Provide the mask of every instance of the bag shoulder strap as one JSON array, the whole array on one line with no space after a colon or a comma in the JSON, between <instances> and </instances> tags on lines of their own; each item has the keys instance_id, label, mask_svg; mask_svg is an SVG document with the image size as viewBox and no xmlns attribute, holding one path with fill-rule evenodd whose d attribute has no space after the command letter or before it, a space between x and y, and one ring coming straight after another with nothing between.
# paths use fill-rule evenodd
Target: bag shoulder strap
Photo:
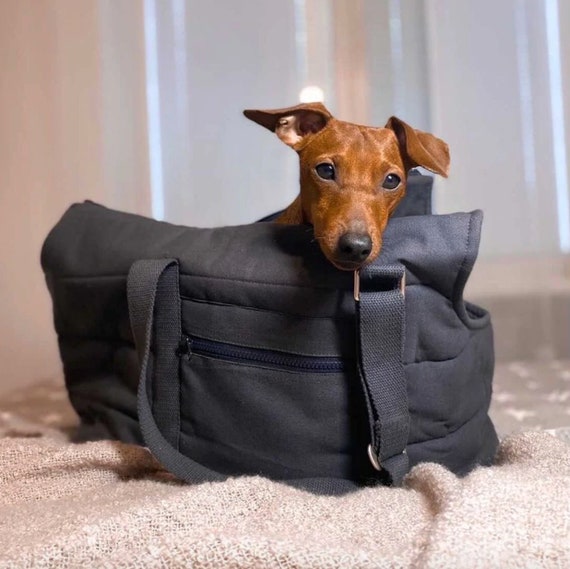
<instances>
[{"instance_id":1,"label":"bag shoulder strap","mask_svg":"<svg viewBox=\"0 0 570 569\"><path fill-rule=\"evenodd\" d=\"M355 272L355 299L356 303L359 375L367 405L371 443L368 448L369 459L375 469L386 474L390 484L399 485L410 467L406 449L408 440L410 419L407 389L407 381L403 364L403 349L405 334L405 267L401 265L370 265L361 273Z\"/></svg>"},{"instance_id":2,"label":"bag shoulder strap","mask_svg":"<svg viewBox=\"0 0 570 569\"><path fill-rule=\"evenodd\" d=\"M142 436L146 444L158 461L179 478L197 483L224 480L226 476L209 469L178 452L177 447L178 428L177 421L172 419L179 416L179 402L176 396L179 391L179 363L176 351L181 336L180 325L180 298L178 280L178 263L175 259L137 260L130 269L127 282L127 294L131 326L140 361L140 379L138 389L138 413ZM168 300L164 305L173 304L178 315L169 314L162 322L155 318L157 298ZM153 329L161 327L161 332L168 335L170 341L164 343L169 354L162 357L160 345L153 346ZM153 385L153 369L156 373L159 366L164 381ZM167 392L153 394L153 390L159 387ZM156 353L150 358L153 347Z\"/></svg>"}]
</instances>

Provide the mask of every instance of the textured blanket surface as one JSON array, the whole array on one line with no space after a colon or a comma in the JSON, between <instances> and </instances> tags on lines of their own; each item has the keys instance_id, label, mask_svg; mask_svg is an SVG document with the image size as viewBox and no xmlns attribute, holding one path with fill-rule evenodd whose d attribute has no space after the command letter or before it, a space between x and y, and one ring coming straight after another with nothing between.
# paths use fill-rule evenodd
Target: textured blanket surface
<instances>
[{"instance_id":1,"label":"textured blanket surface","mask_svg":"<svg viewBox=\"0 0 570 569\"><path fill-rule=\"evenodd\" d=\"M396 567L449 568L570 567L570 447L544 431L515 435L502 442L496 466L477 470L462 480L435 464L423 464L413 469L402 489L372 488L341 497L315 496L285 485L253 477L191 487L182 485L162 470L145 449L113 442L102 442L74 445L53 437L22 437L25 427L8 430L0 440L0 567L162 567L233 568L260 567L307 568Z\"/></svg>"}]
</instances>

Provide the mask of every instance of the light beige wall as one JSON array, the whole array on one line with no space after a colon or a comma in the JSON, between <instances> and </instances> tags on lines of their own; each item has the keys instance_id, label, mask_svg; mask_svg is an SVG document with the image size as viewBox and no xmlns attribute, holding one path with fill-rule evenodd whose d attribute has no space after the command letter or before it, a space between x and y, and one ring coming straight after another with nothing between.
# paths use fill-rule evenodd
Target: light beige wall
<instances>
[{"instance_id":1,"label":"light beige wall","mask_svg":"<svg viewBox=\"0 0 570 569\"><path fill-rule=\"evenodd\" d=\"M143 212L149 211L148 170L144 126L144 45L142 21L142 2L116 2L117 10L110 10L109 0L49 0L3 0L0 4L0 278L0 389L61 373L52 321L50 302L39 265L39 252L45 235L70 203L90 198L114 207ZM111 18L113 27L104 24ZM138 19L139 25L127 25Z\"/></svg>"}]
</instances>

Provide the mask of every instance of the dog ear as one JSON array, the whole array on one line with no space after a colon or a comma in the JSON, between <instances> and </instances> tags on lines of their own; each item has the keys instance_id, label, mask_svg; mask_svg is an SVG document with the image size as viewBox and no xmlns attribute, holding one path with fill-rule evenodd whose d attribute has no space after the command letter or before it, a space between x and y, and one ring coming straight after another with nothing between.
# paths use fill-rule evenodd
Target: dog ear
<instances>
[{"instance_id":1,"label":"dog ear","mask_svg":"<svg viewBox=\"0 0 570 569\"><path fill-rule=\"evenodd\" d=\"M318 132L324 128L332 116L322 103L307 103L288 108L272 110L244 110L244 115L255 122L276 133L283 142L296 150L300 149L307 136Z\"/></svg>"},{"instance_id":2,"label":"dog ear","mask_svg":"<svg viewBox=\"0 0 570 569\"><path fill-rule=\"evenodd\" d=\"M385 127L393 130L397 138L402 152L408 163L410 168L417 166L421 166L433 172L441 175L447 177L449 172L450 160L449 147L444 141L431 134L415 129L396 117L392 116L388 121Z\"/></svg>"}]
</instances>

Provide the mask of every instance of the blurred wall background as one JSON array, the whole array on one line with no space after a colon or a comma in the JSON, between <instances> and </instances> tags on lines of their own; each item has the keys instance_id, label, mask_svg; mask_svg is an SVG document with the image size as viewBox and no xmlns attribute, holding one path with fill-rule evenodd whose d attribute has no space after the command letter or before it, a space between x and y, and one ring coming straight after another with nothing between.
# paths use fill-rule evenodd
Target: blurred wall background
<instances>
[{"instance_id":1,"label":"blurred wall background","mask_svg":"<svg viewBox=\"0 0 570 569\"><path fill-rule=\"evenodd\" d=\"M449 141L452 153L451 179L436 181L435 204L439 212L482 208L486 215L480 261L470 285L471 295L494 310L499 359L570 357L570 308L567 254L570 249L570 215L568 187L570 148L570 3L554 0L404 0L263 0L202 2L193 0L1 0L0 5L0 249L0 317L3 324L0 351L4 367L0 386L60 374L48 296L39 267L39 251L45 235L70 203L85 199L179 223L201 226L246 223L287 204L297 192L297 157L270 133L242 117L243 108L268 108L295 105L304 86L319 86L329 109L341 119L381 126L392 113Z\"/></svg>"},{"instance_id":2,"label":"blurred wall background","mask_svg":"<svg viewBox=\"0 0 570 569\"><path fill-rule=\"evenodd\" d=\"M0 317L2 332L0 338L1 384L13 385L59 374L60 366L51 316L51 308L39 264L39 252L43 238L71 202L90 199L133 211L150 212L146 115L143 6L137 2L3 0L0 5Z\"/></svg>"}]
</instances>

